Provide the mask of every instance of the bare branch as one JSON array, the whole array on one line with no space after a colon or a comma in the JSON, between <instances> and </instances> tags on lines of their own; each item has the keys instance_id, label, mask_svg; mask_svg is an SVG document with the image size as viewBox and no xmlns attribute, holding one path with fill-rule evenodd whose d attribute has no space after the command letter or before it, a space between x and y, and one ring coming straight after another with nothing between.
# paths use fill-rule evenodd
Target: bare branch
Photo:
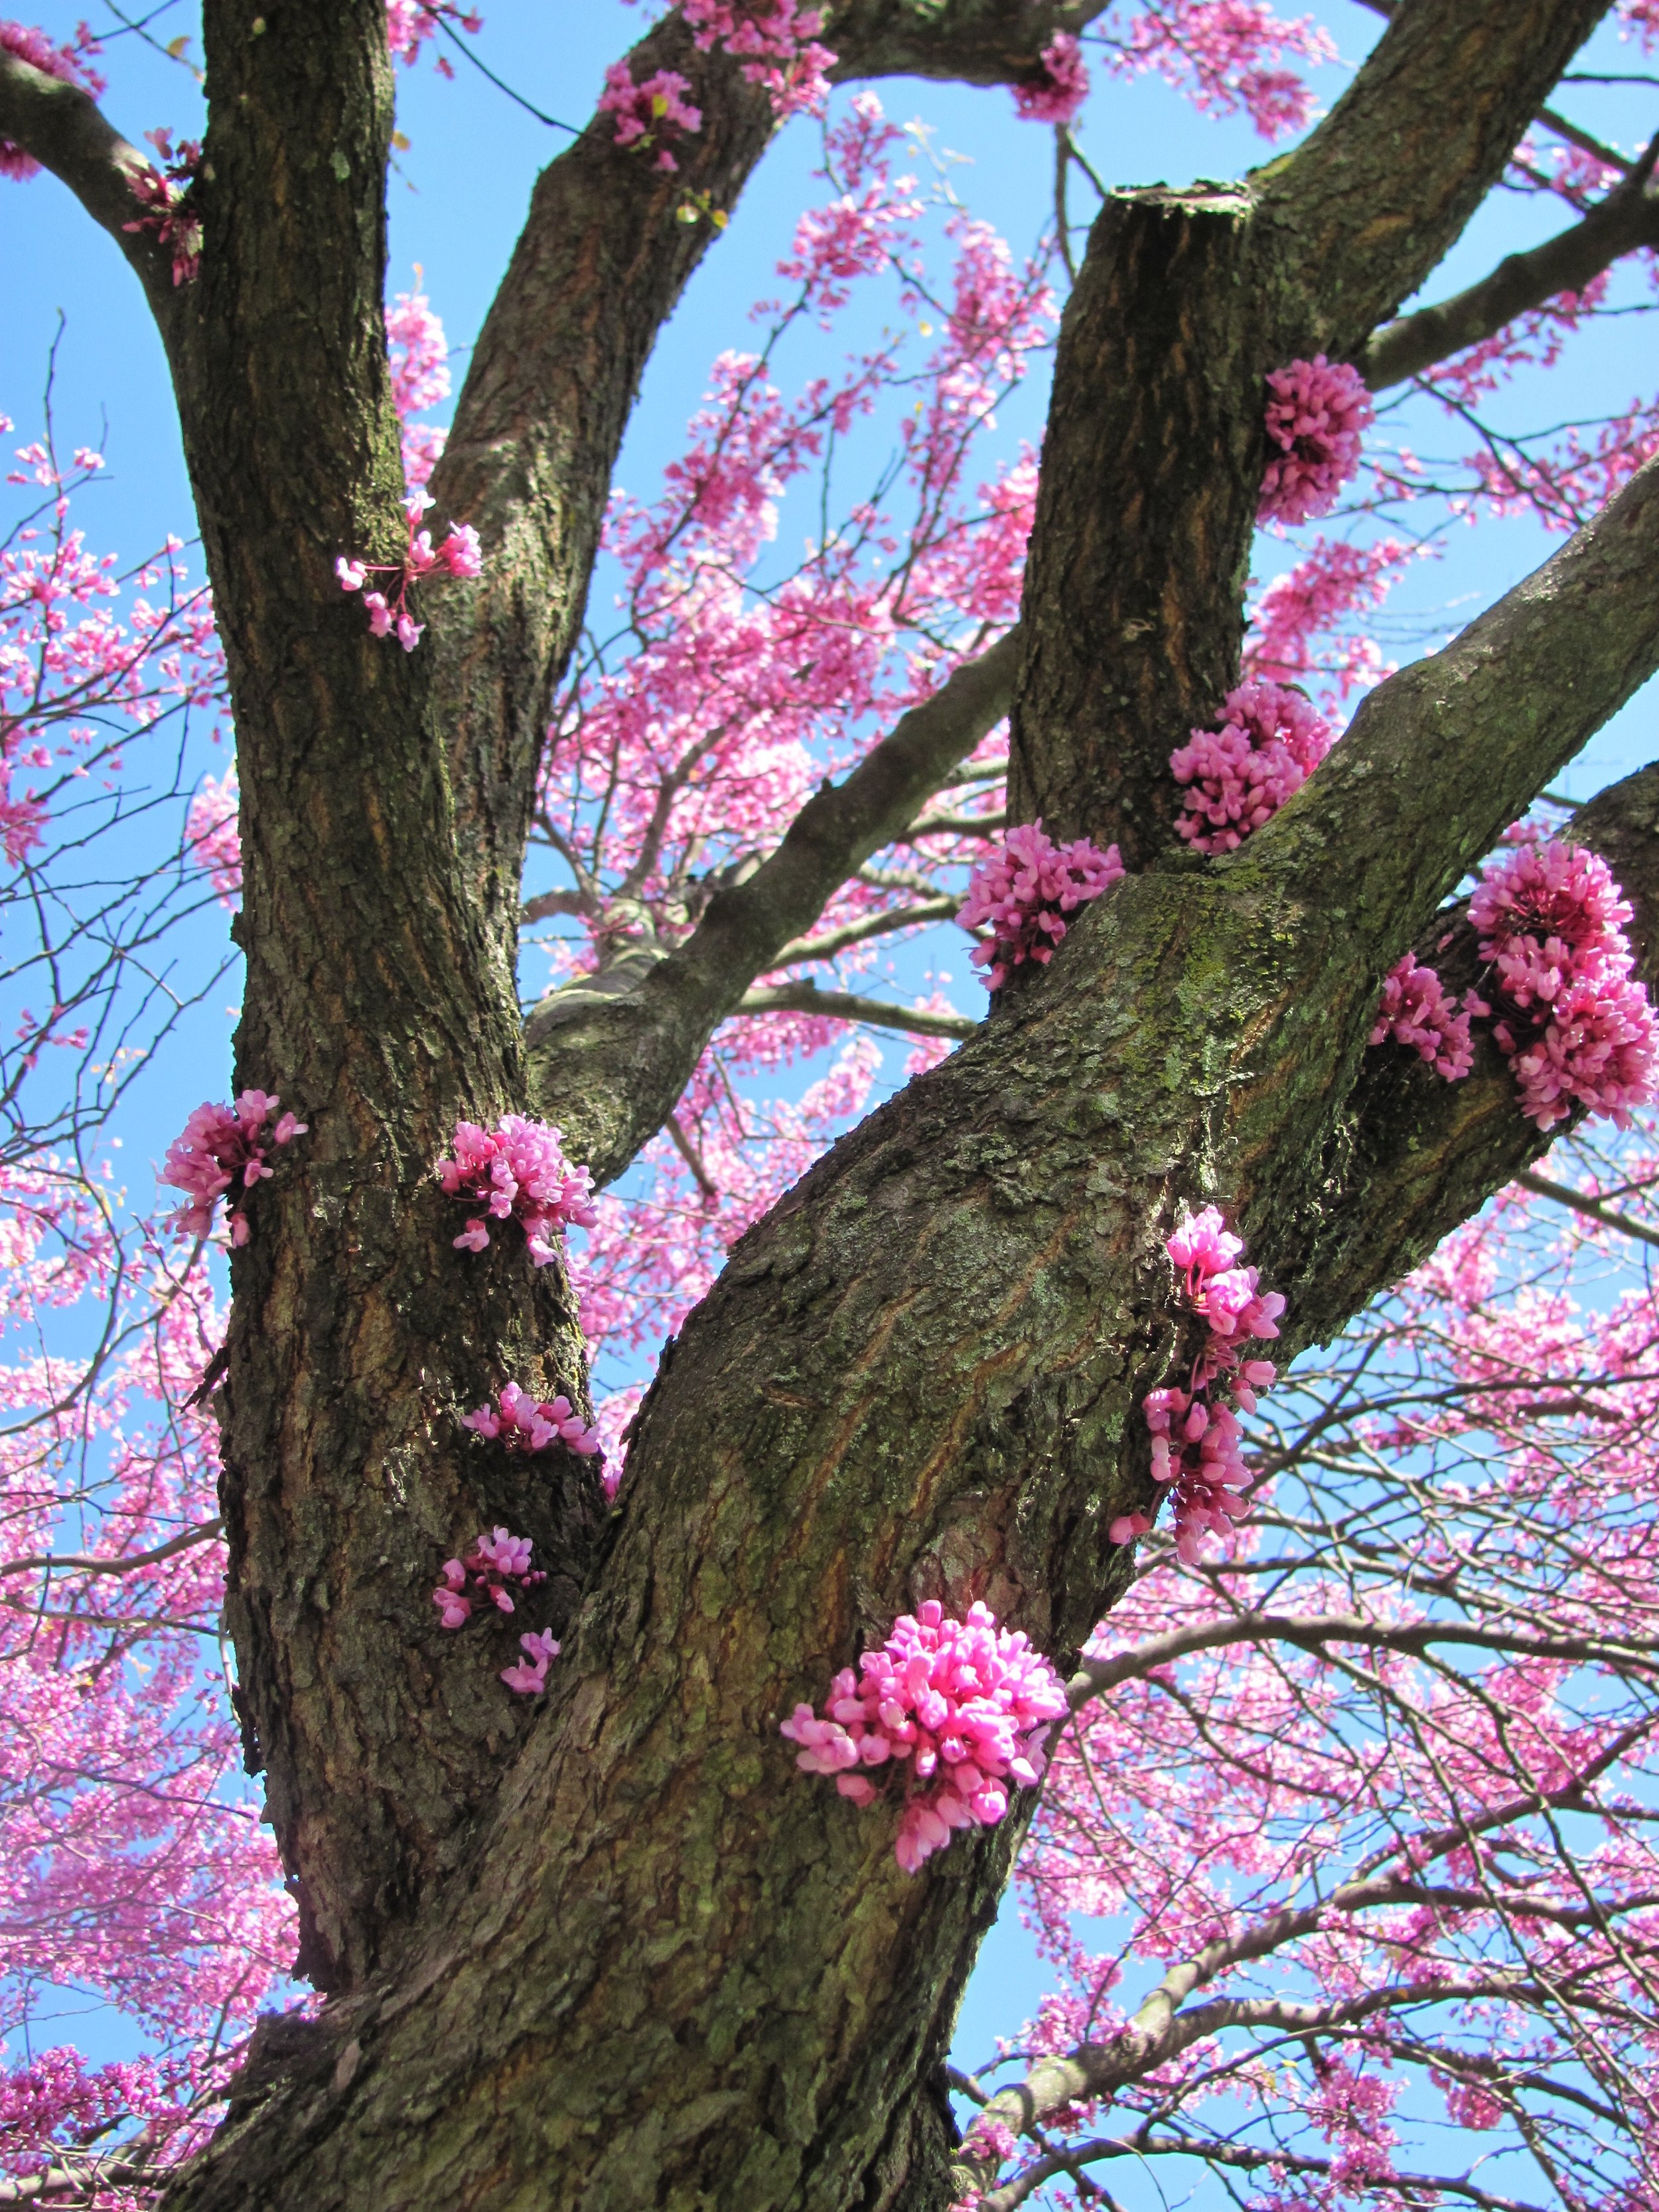
<instances>
[{"instance_id":1,"label":"bare branch","mask_svg":"<svg viewBox=\"0 0 1659 2212\"><path fill-rule=\"evenodd\" d=\"M1407 316L1379 331L1357 356L1356 365L1373 390L1382 390L1419 374L1446 357L1493 335L1518 315L1564 293L1578 291L1618 258L1643 246L1659 246L1659 193L1651 185L1659 136L1622 182L1583 220L1534 249L1506 256L1487 276L1448 300Z\"/></svg>"},{"instance_id":2,"label":"bare branch","mask_svg":"<svg viewBox=\"0 0 1659 2212\"><path fill-rule=\"evenodd\" d=\"M961 902L952 896L940 896L908 906L870 913L809 939L793 939L781 949L775 966L787 966L805 961L829 960L854 945L928 922L951 918Z\"/></svg>"},{"instance_id":3,"label":"bare branch","mask_svg":"<svg viewBox=\"0 0 1659 2212\"><path fill-rule=\"evenodd\" d=\"M718 890L689 941L626 976L568 987L543 1003L531 1018L526 1036L542 1099L600 1183L612 1179L662 1123L713 1030L738 1006L757 977L800 959L823 957L872 933L949 915L957 902L947 899L854 923L817 939L800 938L836 889L872 854L902 834L951 768L975 747L1007 710L1019 645L1016 631L956 671L932 699L909 710L842 783L823 787L803 808L776 851L743 882Z\"/></svg>"},{"instance_id":4,"label":"bare branch","mask_svg":"<svg viewBox=\"0 0 1659 2212\"><path fill-rule=\"evenodd\" d=\"M740 1014L784 1011L823 1015L904 1033L963 1039L971 1036L980 1024L969 1017L899 1006L860 994L821 990L814 980L807 980L756 988L746 993L737 1011Z\"/></svg>"}]
</instances>

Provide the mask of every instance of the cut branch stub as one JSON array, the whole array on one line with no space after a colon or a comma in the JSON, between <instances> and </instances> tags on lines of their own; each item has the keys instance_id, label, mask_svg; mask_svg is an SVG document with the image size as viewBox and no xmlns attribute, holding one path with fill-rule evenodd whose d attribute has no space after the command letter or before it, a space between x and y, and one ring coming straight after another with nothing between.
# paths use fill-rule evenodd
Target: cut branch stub
<instances>
[{"instance_id":1,"label":"cut branch stub","mask_svg":"<svg viewBox=\"0 0 1659 2212\"><path fill-rule=\"evenodd\" d=\"M1103 847L1115 841L1131 873L1170 850L1180 794L1168 774L1169 754L1213 714L1235 678L1243 627L1243 591L1265 445L1258 397L1267 367L1250 283L1252 199L1241 188L1115 194L1100 213L1062 327L1022 614L1026 647L1012 721L1009 818L1041 819L1057 842L1087 835Z\"/></svg>"}]
</instances>

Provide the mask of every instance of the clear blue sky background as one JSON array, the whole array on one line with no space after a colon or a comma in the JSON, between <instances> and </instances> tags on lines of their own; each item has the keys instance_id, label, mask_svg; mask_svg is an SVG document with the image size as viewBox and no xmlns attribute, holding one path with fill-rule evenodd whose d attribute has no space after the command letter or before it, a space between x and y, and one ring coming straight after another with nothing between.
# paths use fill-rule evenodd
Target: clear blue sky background
<instances>
[{"instance_id":1,"label":"clear blue sky background","mask_svg":"<svg viewBox=\"0 0 1659 2212\"><path fill-rule=\"evenodd\" d=\"M161 350L120 256L52 179L0 186L0 407L33 434L47 351L62 314L55 404L63 442L102 444L110 466L81 515L96 547L134 556L194 525ZM406 289L417 263L457 353L456 378L511 250L538 168L568 141L525 113L462 63L453 83L434 74L430 50L417 72L399 72L399 123L411 142L392 185L391 289ZM617 476L624 486L650 497L721 349L750 343L746 307L769 289L797 214L815 192L816 126L799 119L786 129L732 222L695 277L649 365ZM1023 250L1051 218L1052 142L1045 131L1017 121L1009 94L900 81L878 88L890 116L925 119L938 146L968 158L953 173L957 194ZM1100 71L1078 135L1109 184L1234 176L1267 156L1244 118L1206 122L1161 82L1109 82ZM640 33L641 11L615 0L487 0L481 54L546 112L582 123L610 61ZM1527 520L1455 532L1444 559L1415 569L1396 598L1401 658L1444 635L1543 557L1553 544ZM1636 316L1601 326L1547 383L1520 386L1492 411L1511 430L1608 414L1652 386L1652 324ZM201 1091L225 1088L232 1008L218 1003L198 1015L169 1063L185 1087L161 1078L137 1097L127 1134L135 1200L146 1200L149 1169ZM1042 1987L1039 1966L1010 1908L988 1945L966 2004L957 2055L977 2061L1030 2012ZM200 103L191 76L128 36L110 43L108 112L131 137L161 123L187 134L199 129ZM1437 297L1566 221L1564 207L1497 195L1429 289ZM1589 746L1564 785L1583 797L1655 750L1652 686ZM1655 126L1653 93L1583 88L1562 101L1585 125L1632 149ZM1328 105L1380 27L1366 9L1334 0L1316 10L1335 34L1343 58L1316 80ZM1040 435L1045 394L1037 377L1002 414L1002 450ZM1424 455L1459 453L1469 441L1419 406L1401 432ZM86 9L100 34L116 27L98 0L45 6L40 20L62 37ZM156 38L200 37L187 0L150 18ZM1640 68L1634 50L1602 33L1583 67ZM977 1001L959 944L953 962L958 1005ZM797 541L813 524L785 512L781 538ZM851 348L874 333L854 320L836 343ZM1086 216L1091 195L1075 180L1072 213ZM1632 302L1652 296L1642 279L1631 280Z\"/></svg>"}]
</instances>

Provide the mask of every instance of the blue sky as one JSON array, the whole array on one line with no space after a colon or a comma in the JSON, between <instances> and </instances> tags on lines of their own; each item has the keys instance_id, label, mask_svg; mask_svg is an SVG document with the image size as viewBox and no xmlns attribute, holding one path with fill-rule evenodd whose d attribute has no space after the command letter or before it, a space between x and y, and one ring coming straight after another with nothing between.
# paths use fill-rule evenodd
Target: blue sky
<instances>
[{"instance_id":1,"label":"blue sky","mask_svg":"<svg viewBox=\"0 0 1659 2212\"><path fill-rule=\"evenodd\" d=\"M44 177L26 188L1 183L0 294L8 305L0 349L0 407L33 435L48 349L62 318L55 403L64 442L102 444L110 466L81 517L97 544L133 556L194 526L160 348L119 254L53 181ZM406 289L416 264L456 350L456 379L516 236L537 169L566 142L462 64L453 83L434 73L429 54L420 69L399 74L399 124L410 143L391 185L391 289ZM646 498L679 445L716 353L748 340L747 305L770 289L797 214L813 192L817 131L805 118L790 125L686 292L650 363L618 470L618 482ZM1008 94L899 81L879 88L890 116L924 121L937 148L965 157L952 172L957 193L1021 251L1050 220L1052 143L1046 131L1018 121ZM483 0L487 27L477 48L492 69L549 114L583 122L609 62L640 33L642 10L615 0ZM1099 71L1079 138L1109 184L1231 176L1263 160L1267 150L1243 118L1206 121L1160 82L1103 82ZM1399 594L1403 657L1458 626L1558 544L1528 522L1455 531L1443 558L1415 569ZM1521 386L1500 410L1511 428L1607 414L1652 384L1650 324L1636 316L1603 325L1542 388ZM129 36L110 43L108 112L131 137L162 123L186 134L199 127L200 101L191 74ZM1042 1984L1030 1946L1008 1911L988 1946L964 2012L959 2056L979 2059L1032 2008ZM184 1093L161 1077L137 1104L127 1136L136 1200L145 1199L136 1156L156 1157L202 1088L204 1060L228 1070L228 1000L220 999L189 1024ZM1499 195L1479 216L1429 290L1443 295L1565 222L1565 210ZM1583 797L1654 750L1652 686L1588 748L1564 787ZM1583 87L1562 100L1582 122L1629 147L1645 137L1650 92ZM1328 105L1380 27L1369 10L1342 0L1320 9L1344 57L1316 80ZM1002 450L1040 435L1045 394L1039 376L1002 412ZM1420 408L1408 410L1402 432L1425 453L1461 449L1449 428ZM62 37L86 9L100 33L115 24L96 0L44 7L40 20ZM158 40L198 33L187 0L149 18ZM1639 69L1640 59L1607 33L1585 67ZM951 967L958 1005L977 1004L960 939ZM854 347L866 335L854 319L836 343ZM1075 181L1073 214L1087 213L1088 187Z\"/></svg>"}]
</instances>

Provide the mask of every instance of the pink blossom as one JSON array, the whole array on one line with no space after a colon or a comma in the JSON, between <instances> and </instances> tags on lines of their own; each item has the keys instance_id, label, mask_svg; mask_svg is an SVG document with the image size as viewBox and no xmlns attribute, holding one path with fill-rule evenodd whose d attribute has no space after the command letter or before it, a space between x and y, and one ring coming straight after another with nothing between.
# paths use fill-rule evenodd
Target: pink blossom
<instances>
[{"instance_id":1,"label":"pink blossom","mask_svg":"<svg viewBox=\"0 0 1659 2212\"><path fill-rule=\"evenodd\" d=\"M433 503L423 489L416 487L404 501L409 546L404 561L397 563L377 563L356 557L338 556L335 571L343 592L362 591L371 575L388 577L392 598L380 589L364 592L371 635L378 637L395 634L405 652L412 652L425 628L415 621L405 603L408 589L422 580L432 576L476 579L482 572L482 556L476 530L467 524L453 525L443 543L434 550L428 531L416 528L422 516Z\"/></svg>"},{"instance_id":2,"label":"pink blossom","mask_svg":"<svg viewBox=\"0 0 1659 2212\"><path fill-rule=\"evenodd\" d=\"M682 12L701 52L717 47L742 62L744 79L768 89L775 117L781 121L799 112L822 114L830 88L825 73L836 57L816 40L823 24L823 9L799 0L682 0Z\"/></svg>"},{"instance_id":3,"label":"pink blossom","mask_svg":"<svg viewBox=\"0 0 1659 2212\"><path fill-rule=\"evenodd\" d=\"M83 22L72 42L56 46L44 30L0 18L0 48L46 74L97 95L105 90L105 79L86 66L86 58L102 51ZM0 176L24 181L38 173L40 164L16 144L0 137Z\"/></svg>"},{"instance_id":4,"label":"pink blossom","mask_svg":"<svg viewBox=\"0 0 1659 2212\"><path fill-rule=\"evenodd\" d=\"M596 1430L584 1423L563 1394L540 1403L510 1382L500 1390L496 1411L487 1404L462 1417L462 1425L489 1440L500 1442L508 1449L538 1453L561 1441L572 1451L587 1457L599 1453L600 1446Z\"/></svg>"},{"instance_id":5,"label":"pink blossom","mask_svg":"<svg viewBox=\"0 0 1659 2212\"><path fill-rule=\"evenodd\" d=\"M1299 360L1269 374L1266 426L1270 446L1277 447L1265 471L1258 510L1259 520L1297 525L1329 512L1342 485L1358 473L1361 434L1374 418L1369 394L1359 374L1350 364L1329 364L1322 353L1310 362Z\"/></svg>"},{"instance_id":6,"label":"pink blossom","mask_svg":"<svg viewBox=\"0 0 1659 2212\"><path fill-rule=\"evenodd\" d=\"M1186 1565L1196 1564L1206 1533L1229 1535L1243 1513L1240 1494L1249 1484L1235 1409L1255 1411L1256 1391L1272 1386L1277 1373L1271 1361L1242 1357L1247 1341L1276 1339L1285 1302L1279 1293L1261 1291L1257 1269L1237 1266L1244 1246L1212 1206L1183 1219L1165 1243L1184 1301L1207 1322L1208 1340L1193 1363L1185 1388L1168 1384L1147 1394L1141 1407L1152 1441L1152 1479L1172 1490L1176 1554ZM1113 1543L1126 1543L1151 1527L1147 1517L1138 1513L1117 1516L1108 1531Z\"/></svg>"},{"instance_id":7,"label":"pink blossom","mask_svg":"<svg viewBox=\"0 0 1659 2212\"><path fill-rule=\"evenodd\" d=\"M1654 1101L1659 1042L1647 989L1632 974L1633 957L1623 927L1632 914L1605 862L1594 854L1555 838L1520 842L1486 871L1470 901L1468 919L1480 935L1480 955L1492 963L1492 988L1500 1009L1493 1036L1510 1062L1526 1116L1547 1129L1581 1108L1628 1127L1631 1109Z\"/></svg>"},{"instance_id":8,"label":"pink blossom","mask_svg":"<svg viewBox=\"0 0 1659 2212\"><path fill-rule=\"evenodd\" d=\"M481 1533L471 1549L462 1557L446 1560L431 1596L439 1611L441 1626L447 1630L459 1630L471 1618L474 1604L486 1601L504 1615L515 1613L515 1601L507 1585L514 1582L526 1589L546 1581L545 1572L531 1568L532 1547L530 1540L514 1536L503 1526Z\"/></svg>"},{"instance_id":9,"label":"pink blossom","mask_svg":"<svg viewBox=\"0 0 1659 2212\"><path fill-rule=\"evenodd\" d=\"M1177 783L1189 787L1176 825L1178 834L1199 851L1212 854L1231 851L1275 813L1325 757L1334 738L1329 726L1300 690L1258 678L1228 693L1219 730L1193 730L1190 742L1170 755L1170 770Z\"/></svg>"},{"instance_id":10,"label":"pink blossom","mask_svg":"<svg viewBox=\"0 0 1659 2212\"><path fill-rule=\"evenodd\" d=\"M242 875L239 828L240 793L234 764L220 780L206 775L189 809L185 836L190 858L206 872L222 903L234 909L240 902Z\"/></svg>"},{"instance_id":11,"label":"pink blossom","mask_svg":"<svg viewBox=\"0 0 1659 2212\"><path fill-rule=\"evenodd\" d=\"M1436 969L1419 964L1409 952L1388 973L1368 1042L1374 1047L1389 1040L1408 1045L1445 1080L1455 1082L1468 1074L1474 1062L1469 1015L1487 1011L1484 1001L1472 996L1461 1011L1456 997L1446 993Z\"/></svg>"},{"instance_id":12,"label":"pink blossom","mask_svg":"<svg viewBox=\"0 0 1659 2212\"><path fill-rule=\"evenodd\" d=\"M666 127L690 134L701 131L702 112L683 97L692 89L688 81L676 70L660 70L641 83L634 82L627 59L612 62L606 69L605 88L597 102L598 111L616 114L615 142L619 147L659 148L653 167L669 173L678 169L678 161L666 146L659 145L659 133Z\"/></svg>"},{"instance_id":13,"label":"pink blossom","mask_svg":"<svg viewBox=\"0 0 1659 2212\"><path fill-rule=\"evenodd\" d=\"M447 1195L483 1205L489 1218L520 1220L533 1263L542 1267L557 1257L554 1238L570 1224L592 1228L596 1218L590 1203L592 1180L586 1167L570 1165L563 1157L557 1127L512 1114L502 1116L494 1133L464 1121L456 1124L453 1156L439 1161L435 1170ZM484 1217L474 1216L453 1241L456 1248L480 1251L490 1242Z\"/></svg>"},{"instance_id":14,"label":"pink blossom","mask_svg":"<svg viewBox=\"0 0 1659 2212\"><path fill-rule=\"evenodd\" d=\"M539 1694L545 1691L547 1669L551 1660L559 1655L561 1647L550 1631L525 1633L519 1640L527 1659L501 1671L501 1680L512 1690L522 1694Z\"/></svg>"},{"instance_id":15,"label":"pink blossom","mask_svg":"<svg viewBox=\"0 0 1659 2212\"><path fill-rule=\"evenodd\" d=\"M447 345L443 326L423 291L418 289L421 270L416 265L416 289L399 294L386 311L386 324L394 406L399 418L405 483L410 492L426 485L445 445L446 430L410 419L448 398L451 388Z\"/></svg>"},{"instance_id":16,"label":"pink blossom","mask_svg":"<svg viewBox=\"0 0 1659 2212\"><path fill-rule=\"evenodd\" d=\"M189 1202L169 1218L167 1224L176 1236L205 1237L210 1232L216 1200L233 1190L247 1189L271 1175L260 1132L281 1103L276 1095L251 1089L240 1093L234 1109L205 1103L192 1111L181 1134L168 1146L161 1180L187 1193ZM307 1127L285 1112L270 1132L270 1140L282 1146L307 1132ZM239 1247L248 1242L249 1225L239 1206L232 1205L228 1214L232 1245Z\"/></svg>"},{"instance_id":17,"label":"pink blossom","mask_svg":"<svg viewBox=\"0 0 1659 2212\"><path fill-rule=\"evenodd\" d=\"M416 63L424 40L435 36L441 23L450 22L473 35L483 29L483 19L475 10L464 9L453 0L386 0L388 45L394 58L408 67ZM447 56L440 55L436 65L440 73L448 77L454 73Z\"/></svg>"},{"instance_id":18,"label":"pink blossom","mask_svg":"<svg viewBox=\"0 0 1659 2212\"><path fill-rule=\"evenodd\" d=\"M125 232L147 233L171 252L173 283L177 287L199 274L202 241L201 217L190 196L201 163L202 149L199 141L182 140L175 151L169 131L162 128L144 134L161 155L161 168L149 167L130 178L131 191L146 211L121 227Z\"/></svg>"},{"instance_id":19,"label":"pink blossom","mask_svg":"<svg viewBox=\"0 0 1659 2212\"><path fill-rule=\"evenodd\" d=\"M1085 837L1060 848L1047 836L1039 821L1009 830L1000 852L994 853L975 870L957 921L969 930L989 924L992 937L975 948L971 959L988 969L988 988L1000 988L1013 969L1028 961L1045 965L1068 930L1065 917L1121 878L1124 871L1115 843L1103 853Z\"/></svg>"},{"instance_id":20,"label":"pink blossom","mask_svg":"<svg viewBox=\"0 0 1659 2212\"><path fill-rule=\"evenodd\" d=\"M1044 77L1036 82L1015 85L1014 93L1017 111L1022 118L1054 125L1069 125L1088 95L1090 82L1087 69L1082 59L1079 39L1072 33L1057 31L1040 56Z\"/></svg>"},{"instance_id":21,"label":"pink blossom","mask_svg":"<svg viewBox=\"0 0 1659 2212\"><path fill-rule=\"evenodd\" d=\"M836 1674L822 1717L802 1702L780 1730L800 1747L796 1764L803 1771L836 1777L838 1790L862 1807L874 1802L878 1785L856 1769L889 1769L884 1784L909 1763L895 1851L901 1868L911 1874L959 1827L994 1825L1007 1810L1007 1783L1031 1788L1042 1776L1048 1725L1067 1711L1064 1686L1048 1662L1022 1632L1001 1631L988 1607L975 1601L962 1621L947 1620L938 1601L927 1601L911 1615L900 1616L881 1650L863 1654L858 1676L848 1668Z\"/></svg>"}]
</instances>

